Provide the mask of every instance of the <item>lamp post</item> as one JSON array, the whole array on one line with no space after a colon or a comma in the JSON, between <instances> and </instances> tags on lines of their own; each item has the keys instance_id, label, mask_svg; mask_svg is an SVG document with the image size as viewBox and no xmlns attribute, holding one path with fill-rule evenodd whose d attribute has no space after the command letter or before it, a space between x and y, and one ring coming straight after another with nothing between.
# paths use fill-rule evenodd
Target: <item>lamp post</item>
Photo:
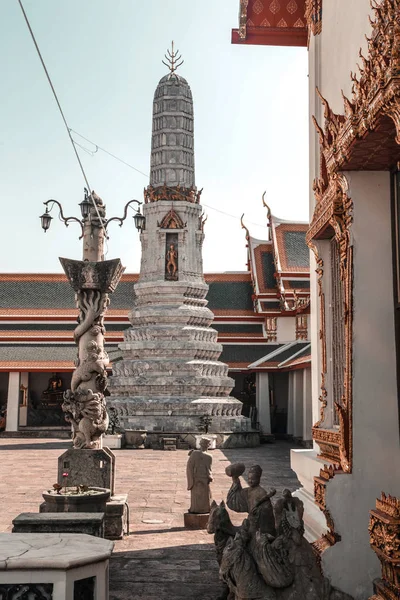
<instances>
[{"instance_id":1,"label":"lamp post","mask_svg":"<svg viewBox=\"0 0 400 600\"><path fill-rule=\"evenodd\" d=\"M65 217L62 206L57 200L51 199L45 202L46 209L44 213L40 216L42 229L46 233L50 226L53 218L50 213L55 205L58 206L60 219L68 227L71 222L77 222L81 228L81 235L78 239L83 239L83 260L92 261L100 261L104 260L104 239L107 235L107 226L113 221L118 221L121 227L127 216L129 207L131 207L135 202L138 206L133 217L136 229L140 232L145 229L145 217L141 214L140 209L142 202L134 199L129 201L125 206L123 216L106 219L106 208L102 200L94 191L90 194L85 187L84 200L79 204L81 212L82 219L75 217Z\"/></svg>"},{"instance_id":2,"label":"lamp post","mask_svg":"<svg viewBox=\"0 0 400 600\"><path fill-rule=\"evenodd\" d=\"M83 261L59 258L71 285L75 291L76 304L79 311L78 324L74 332L74 340L78 347L78 355L75 363L76 367L71 380L71 388L65 392L62 406L66 420L72 425L73 443L75 449L96 449L102 447L102 436L108 428L108 418L104 393L107 386L107 367L109 360L104 347L104 316L110 301L109 296L116 288L124 270L120 259L104 260L104 240L107 235L107 226L113 221L118 221L121 227L132 204L137 204L139 208L135 209L134 222L139 232L145 229L145 218L140 212L141 201L131 200L125 205L123 216L106 219L106 208L100 197L92 191L91 195L86 188L84 199L80 204L82 218L64 216L61 204L56 200L52 199L45 202L46 212L40 217L42 227L45 232L50 228L52 217L50 213L54 206L58 206L60 219L67 227L72 222L77 222L81 228L81 234L79 239L83 239Z\"/></svg>"}]
</instances>

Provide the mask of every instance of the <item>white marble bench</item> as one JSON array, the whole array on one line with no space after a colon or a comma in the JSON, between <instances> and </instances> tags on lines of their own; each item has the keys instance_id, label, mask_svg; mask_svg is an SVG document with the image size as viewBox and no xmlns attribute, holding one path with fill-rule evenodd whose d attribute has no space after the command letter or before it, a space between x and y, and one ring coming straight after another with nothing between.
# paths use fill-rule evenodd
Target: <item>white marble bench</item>
<instances>
[{"instance_id":1,"label":"white marble bench","mask_svg":"<svg viewBox=\"0 0 400 600\"><path fill-rule=\"evenodd\" d=\"M21 584L26 587L26 592L33 598L39 597L48 600L74 600L74 590L87 600L108 600L108 566L114 543L108 540L84 534L22 533L0 533L0 597L17 598L21 591Z\"/></svg>"}]
</instances>

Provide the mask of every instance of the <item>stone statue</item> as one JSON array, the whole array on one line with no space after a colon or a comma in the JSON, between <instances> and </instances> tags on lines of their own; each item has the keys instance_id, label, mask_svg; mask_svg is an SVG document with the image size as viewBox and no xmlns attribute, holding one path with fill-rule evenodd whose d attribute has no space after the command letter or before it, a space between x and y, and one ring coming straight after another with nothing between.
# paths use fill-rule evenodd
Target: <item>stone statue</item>
<instances>
[{"instance_id":1,"label":"stone statue","mask_svg":"<svg viewBox=\"0 0 400 600\"><path fill-rule=\"evenodd\" d=\"M331 587L329 581L322 575L312 548L304 537L303 503L288 490L283 491L282 497L278 499L273 510L275 521L275 535L260 530L266 524L261 517L257 530L257 520L251 518L251 512L262 496L260 490L249 502L248 495L252 492L242 493L246 490L258 488L261 468L253 469L250 488L237 487L240 471L244 473L244 465L238 463L227 468L228 474L235 480L227 496L234 494L236 504L242 513L246 500L250 510L249 517L244 520L240 528L233 527L223 501L219 506L213 501L207 531L213 533L220 567L220 576L225 586L224 594L221 598L233 600L352 600L349 596Z\"/></svg>"},{"instance_id":2,"label":"stone statue","mask_svg":"<svg viewBox=\"0 0 400 600\"><path fill-rule=\"evenodd\" d=\"M227 506L236 512L245 512L249 513L250 526L254 531L259 530L263 533L267 533L271 535L275 535L275 521L274 514L270 498L275 495L276 490L272 489L268 492L260 486L262 471L260 465L255 465L250 468L248 472L248 479L249 487L243 489L239 477L244 471L244 466L240 463L236 463L227 467L226 471L227 475L232 477L232 484L227 496Z\"/></svg>"},{"instance_id":3,"label":"stone statue","mask_svg":"<svg viewBox=\"0 0 400 600\"><path fill-rule=\"evenodd\" d=\"M166 267L167 273L171 278L176 278L177 274L177 268L178 270L177 263L178 254L175 249L175 245L174 244L170 244L169 249L166 255L167 263Z\"/></svg>"},{"instance_id":4,"label":"stone statue","mask_svg":"<svg viewBox=\"0 0 400 600\"><path fill-rule=\"evenodd\" d=\"M188 488L191 492L191 501L189 513L202 514L209 513L211 499L210 484L212 480L212 457L207 451L211 443L209 439L203 438L200 441L200 450L192 450L189 454L189 459L187 463L187 478Z\"/></svg>"}]
</instances>

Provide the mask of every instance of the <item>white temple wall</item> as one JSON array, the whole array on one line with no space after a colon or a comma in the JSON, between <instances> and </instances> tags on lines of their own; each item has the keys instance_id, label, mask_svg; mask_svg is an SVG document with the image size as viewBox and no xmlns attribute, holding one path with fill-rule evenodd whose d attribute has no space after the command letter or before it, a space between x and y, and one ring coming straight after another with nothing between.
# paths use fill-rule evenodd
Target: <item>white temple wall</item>
<instances>
[{"instance_id":1,"label":"white temple wall","mask_svg":"<svg viewBox=\"0 0 400 600\"><path fill-rule=\"evenodd\" d=\"M263 434L270 434L271 432L270 400L269 395L269 374L266 372L256 372L256 405L258 413L258 420L262 429Z\"/></svg>"},{"instance_id":2,"label":"white temple wall","mask_svg":"<svg viewBox=\"0 0 400 600\"><path fill-rule=\"evenodd\" d=\"M354 458L354 470L352 475L336 475L327 487L328 508L334 513L335 528L344 539L323 554L324 571L332 577L334 584L353 594L356 600L365 599L373 593L369 582L379 574L379 562L369 546L368 531L369 511L382 490L398 496L400 490L399 465L392 469L393 456L398 456L399 435L395 361L390 215L389 173L351 173L349 179L351 188L349 194L355 205L352 231L354 235L354 404L353 408ZM345 3L341 0L327 0L323 5L322 33L316 36L311 35L309 47L309 176L310 221L313 216L315 201L312 184L320 169L319 139L312 120L313 115L322 127L324 120L321 102L315 90L317 86L335 113L343 114L344 109L341 89L351 99L351 71L358 73L359 49L366 55L368 46L364 35L370 35L371 29L368 17L372 12L369 0L355 0ZM314 450L291 450L291 464L303 486L296 494L305 502L305 524L307 539L314 540L323 533L325 518L313 500L313 478L324 464L317 458L318 447L314 442ZM320 418L321 371L320 314L315 257L310 251L311 300L310 335L312 346L312 424ZM358 559L355 569L348 570L349 558Z\"/></svg>"},{"instance_id":3,"label":"white temple wall","mask_svg":"<svg viewBox=\"0 0 400 600\"><path fill-rule=\"evenodd\" d=\"M284 343L293 342L296 338L296 330L295 317L277 317L277 343ZM279 354L277 358L279 359Z\"/></svg>"},{"instance_id":4,"label":"white temple wall","mask_svg":"<svg viewBox=\"0 0 400 600\"><path fill-rule=\"evenodd\" d=\"M379 562L374 552L370 549L368 529L369 512L382 490L394 496L400 496L400 466L398 458L400 436L399 432L394 321L390 193L390 176L388 172L352 172L346 174L349 184L348 194L354 202L354 219L351 229L354 247L353 386L353 473L335 476L328 484L326 494L327 506L335 523L335 530L342 536L342 540L324 553L322 557L324 572L331 578L334 585L354 596L355 600L363 600L373 593L371 581L380 574ZM350 559L354 568L348 569Z\"/></svg>"},{"instance_id":5,"label":"white temple wall","mask_svg":"<svg viewBox=\"0 0 400 600\"><path fill-rule=\"evenodd\" d=\"M366 56L367 51L367 44L365 34L370 35L371 27L368 18L372 13L369 0L353 0L349 3L342 0L328 0L323 3L323 10L322 31L319 35L320 53L320 82L318 86L322 94L328 101L333 111L337 113L343 114L343 99L341 93L341 88L347 97L351 96L352 82L350 76L350 71L357 72L356 63L361 62L358 56L360 47ZM315 86L313 90L315 95Z\"/></svg>"},{"instance_id":6,"label":"white temple wall","mask_svg":"<svg viewBox=\"0 0 400 600\"><path fill-rule=\"evenodd\" d=\"M20 382L21 372L10 372L9 376L8 389L7 406L6 429L7 432L14 432L18 431L19 423L19 404Z\"/></svg>"}]
</instances>

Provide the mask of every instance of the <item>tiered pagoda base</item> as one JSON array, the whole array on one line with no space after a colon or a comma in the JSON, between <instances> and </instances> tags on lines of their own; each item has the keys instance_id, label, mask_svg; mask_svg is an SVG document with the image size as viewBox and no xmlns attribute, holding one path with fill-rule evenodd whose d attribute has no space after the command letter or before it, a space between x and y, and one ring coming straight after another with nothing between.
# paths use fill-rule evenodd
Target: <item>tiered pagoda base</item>
<instances>
[{"instance_id":1,"label":"tiered pagoda base","mask_svg":"<svg viewBox=\"0 0 400 600\"><path fill-rule=\"evenodd\" d=\"M123 429L145 430L150 440L155 438L151 434L158 432L185 434L200 432L203 416L212 417L208 432L223 434L219 438L221 446L232 432L236 440L233 445L254 445L254 441L247 443L236 442L241 438L246 438L240 434L250 432L249 420L241 415L242 403L229 395L234 383L228 375L228 366L218 360L223 347L217 341L217 331L209 327L214 315L206 306L207 285L200 281L155 281L136 284L135 306L129 315L132 327L125 332L125 341L119 346L123 353L123 360L114 363L108 404L116 409Z\"/></svg>"}]
</instances>

